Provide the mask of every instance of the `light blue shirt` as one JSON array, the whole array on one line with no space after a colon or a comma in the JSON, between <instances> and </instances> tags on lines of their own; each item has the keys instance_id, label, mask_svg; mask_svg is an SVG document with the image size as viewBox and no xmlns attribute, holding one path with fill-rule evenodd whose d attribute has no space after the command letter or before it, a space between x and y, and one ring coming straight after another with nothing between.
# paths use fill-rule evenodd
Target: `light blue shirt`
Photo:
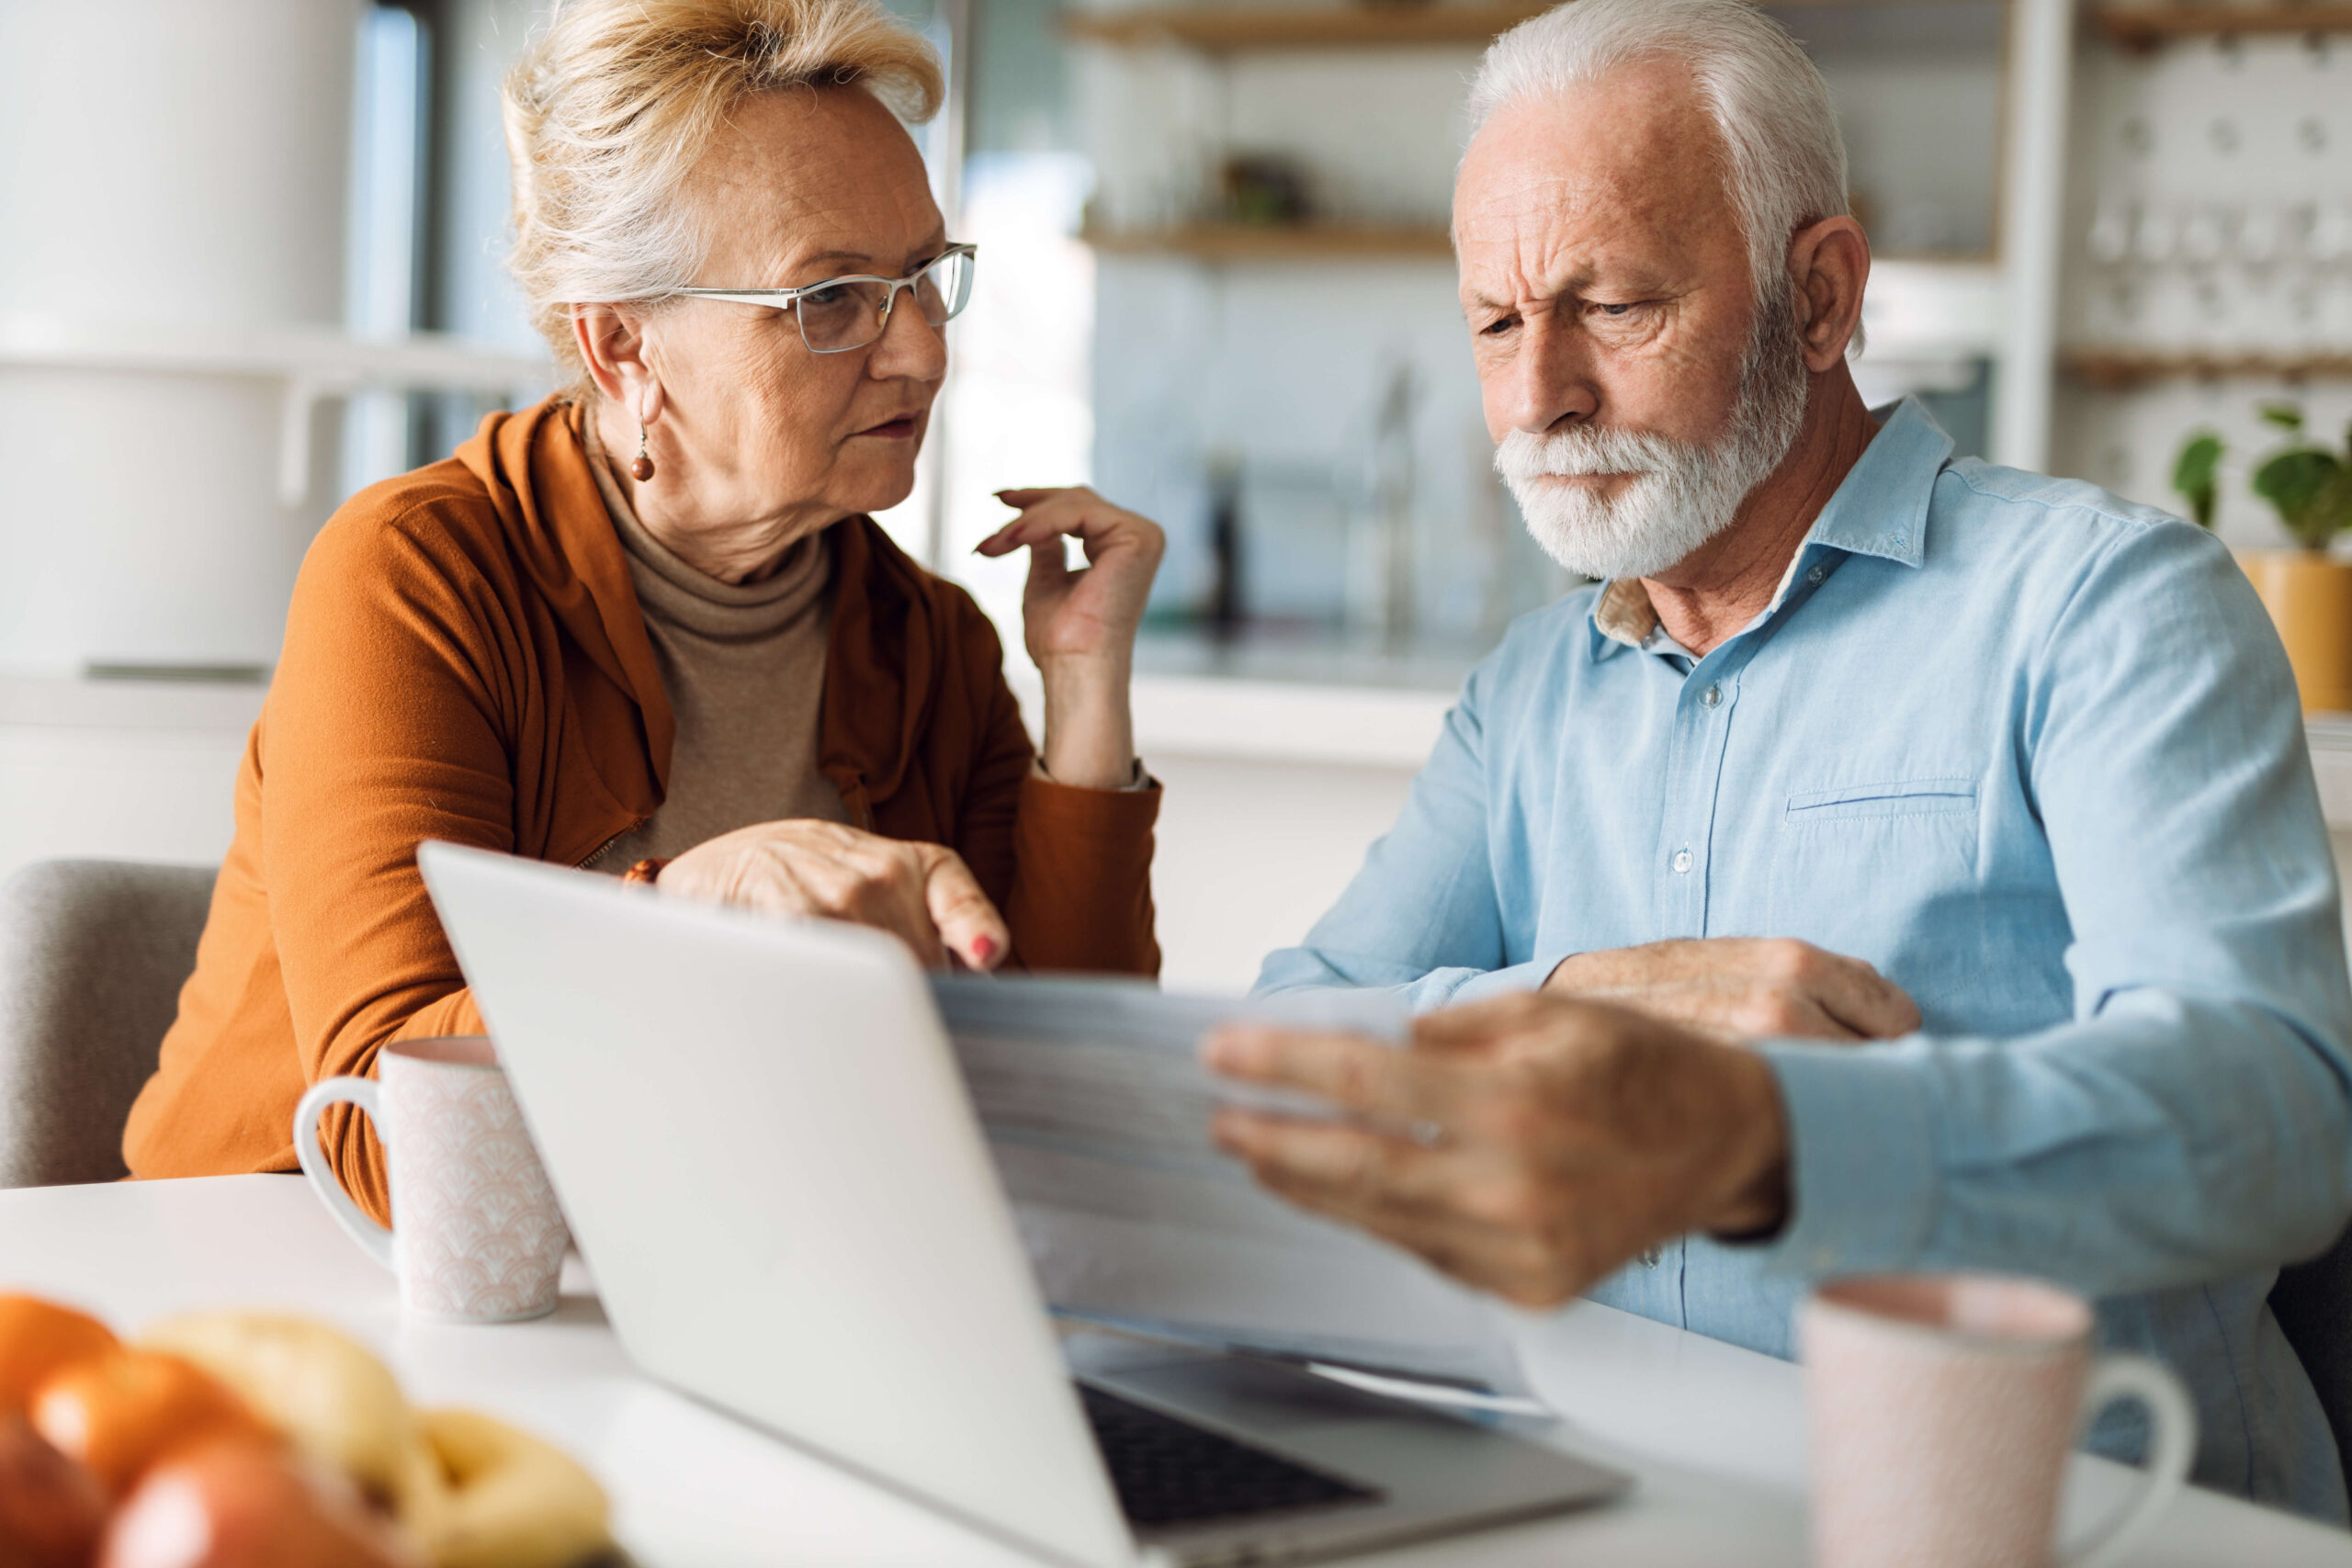
<instances>
[{"instance_id":1,"label":"light blue shirt","mask_svg":"<svg viewBox=\"0 0 2352 1568\"><path fill-rule=\"evenodd\" d=\"M1816 1278L1882 1270L1996 1270L2052 1278L2098 1298L2105 1342L2162 1357L2190 1384L2201 1416L2200 1483L2339 1520L2346 1505L2332 1438L2308 1379L2264 1304L2279 1262L2322 1250L2352 1212L2352 1016L2335 873L2290 674L2267 615L2222 547L2199 530L2091 487L1961 459L1928 414L1908 401L1895 410L1816 521L1774 604L1696 663L1664 641L1628 647L1598 628L1591 588L1521 620L1469 678L1398 822L1303 945L1269 957L1259 987L1400 987L1419 1010L1539 984L1567 955L1676 938L1785 936L1867 960L1917 999L1925 1025L1914 1037L1865 1046L1768 1042L1792 1130L1792 1212L1770 1242L1733 1247L1692 1236L1600 1283L1594 1299L1781 1357L1792 1354L1792 1308ZM2103 1421L2091 1446L2128 1457L2145 1434L2135 1412Z\"/></svg>"}]
</instances>

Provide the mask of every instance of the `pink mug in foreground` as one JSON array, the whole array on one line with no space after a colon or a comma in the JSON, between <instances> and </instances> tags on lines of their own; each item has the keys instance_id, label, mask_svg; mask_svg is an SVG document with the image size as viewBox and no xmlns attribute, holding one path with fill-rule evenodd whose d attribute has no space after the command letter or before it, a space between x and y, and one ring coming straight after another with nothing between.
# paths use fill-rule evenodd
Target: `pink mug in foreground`
<instances>
[{"instance_id":1,"label":"pink mug in foreground","mask_svg":"<svg viewBox=\"0 0 2352 1568\"><path fill-rule=\"evenodd\" d=\"M1801 1305L1798 1324L1808 1406L1814 1560L1822 1568L2098 1568L2118 1558L2178 1495L2197 1449L2195 1409L2174 1374L2144 1357L2093 1354L2094 1313L2080 1296L2029 1280L1969 1275L1866 1277L1822 1286ZM2144 1405L2151 1433L2146 1470L2129 1496L2082 1541L2053 1547L2060 1495L2074 1442L2094 1416L2119 1399Z\"/></svg>"},{"instance_id":2,"label":"pink mug in foreground","mask_svg":"<svg viewBox=\"0 0 2352 1568\"><path fill-rule=\"evenodd\" d=\"M319 1081L302 1097L295 1115L294 1142L299 1162L330 1211L369 1256L396 1274L405 1307L423 1315L483 1324L544 1316L556 1307L568 1228L490 1040L480 1036L397 1042L379 1051L377 1079L341 1076ZM394 1227L388 1232L361 1212L344 1189L319 1138L320 1113L337 1102L351 1102L371 1118L386 1152Z\"/></svg>"}]
</instances>

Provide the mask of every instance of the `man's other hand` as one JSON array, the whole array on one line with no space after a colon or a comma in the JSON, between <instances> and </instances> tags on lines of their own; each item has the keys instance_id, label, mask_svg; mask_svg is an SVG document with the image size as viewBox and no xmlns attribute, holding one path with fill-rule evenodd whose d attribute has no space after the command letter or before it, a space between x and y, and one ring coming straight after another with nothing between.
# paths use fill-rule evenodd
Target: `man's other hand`
<instances>
[{"instance_id":1,"label":"man's other hand","mask_svg":"<svg viewBox=\"0 0 2352 1568\"><path fill-rule=\"evenodd\" d=\"M1790 939L1722 938L1670 941L1578 954L1561 962L1543 987L1552 994L1623 1006L1727 1041L1798 1037L1851 1040L1896 1038L1919 1029L1922 1018L1913 999L1866 963Z\"/></svg>"},{"instance_id":2,"label":"man's other hand","mask_svg":"<svg viewBox=\"0 0 2352 1568\"><path fill-rule=\"evenodd\" d=\"M1298 1205L1364 1229L1419 1254L1442 1271L1527 1307L1550 1307L1568 1299L1654 1245L1695 1230L1747 1235L1778 1227L1787 1210L1787 1122L1772 1070L1760 1055L1622 1009L1524 993L1421 1017L1405 1050L1356 1037L1234 1024L1211 1034L1204 1047L1210 1066L1233 1078L1312 1093L1355 1115L1341 1124L1224 1108L1214 1123L1218 1145L1250 1165L1261 1184Z\"/></svg>"}]
</instances>

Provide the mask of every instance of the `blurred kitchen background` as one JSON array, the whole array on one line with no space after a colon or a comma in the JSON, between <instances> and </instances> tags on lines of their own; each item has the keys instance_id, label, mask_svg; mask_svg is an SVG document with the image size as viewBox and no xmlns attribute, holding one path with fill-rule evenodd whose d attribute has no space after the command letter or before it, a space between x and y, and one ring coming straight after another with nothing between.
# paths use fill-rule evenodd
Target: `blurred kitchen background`
<instances>
[{"instance_id":1,"label":"blurred kitchen background","mask_svg":"<svg viewBox=\"0 0 2352 1568\"><path fill-rule=\"evenodd\" d=\"M968 553L1007 514L989 496L1000 485L1089 482L1170 530L1136 693L1140 745L1168 791L1158 881L1170 983L1240 987L1266 948L1296 940L1390 820L1462 675L1508 623L1570 585L1528 541L1489 465L1444 228L1467 79L1487 39L1541 6L1442 1L1068 8L1053 0L897 0L950 62L950 105L921 135L943 206L982 258L917 494L885 521L908 549L968 584L1018 647L1019 567ZM54 0L0 0L0 868L73 852L198 861L226 848L231 777L277 647L287 591L309 535L353 489L447 453L484 412L548 390L547 362L503 272L507 187L496 84L541 7L526 0L115 0L105 26ZM2242 547L2282 542L2243 473L2269 446L2256 406L2293 401L2324 437L2352 417L2352 5L2341 0L1821 0L1771 7L1816 56L1838 101L1875 258L1860 376L1873 399L1920 395L1965 452L2088 479L2170 508L2174 455L2192 430L2228 437L2218 528ZM2331 815L2352 829L2352 743L2325 719L2312 728Z\"/></svg>"}]
</instances>

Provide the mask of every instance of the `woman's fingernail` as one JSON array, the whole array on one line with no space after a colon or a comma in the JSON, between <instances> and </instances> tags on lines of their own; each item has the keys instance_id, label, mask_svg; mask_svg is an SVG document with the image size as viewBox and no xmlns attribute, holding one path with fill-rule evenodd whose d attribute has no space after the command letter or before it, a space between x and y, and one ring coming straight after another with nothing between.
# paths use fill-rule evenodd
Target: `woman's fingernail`
<instances>
[{"instance_id":1,"label":"woman's fingernail","mask_svg":"<svg viewBox=\"0 0 2352 1568\"><path fill-rule=\"evenodd\" d=\"M996 956L998 950L997 942L989 936L982 935L974 939L971 944L972 953L977 963L985 965Z\"/></svg>"}]
</instances>

